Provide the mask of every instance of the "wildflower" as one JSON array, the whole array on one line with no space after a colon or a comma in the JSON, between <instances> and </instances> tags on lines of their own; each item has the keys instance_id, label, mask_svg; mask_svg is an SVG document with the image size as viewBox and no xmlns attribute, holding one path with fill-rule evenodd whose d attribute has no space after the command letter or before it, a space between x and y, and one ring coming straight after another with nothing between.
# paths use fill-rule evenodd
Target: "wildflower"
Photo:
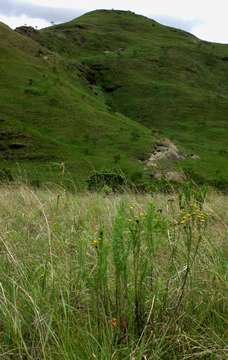
<instances>
[{"instance_id":1,"label":"wildflower","mask_svg":"<svg viewBox=\"0 0 228 360\"><path fill-rule=\"evenodd\" d=\"M118 319L114 318L111 320L111 324L114 329L117 325L117 320Z\"/></svg>"},{"instance_id":2,"label":"wildflower","mask_svg":"<svg viewBox=\"0 0 228 360\"><path fill-rule=\"evenodd\" d=\"M181 218L179 223L183 225L187 224L188 223L192 220L192 214L190 213L184 213Z\"/></svg>"},{"instance_id":3,"label":"wildflower","mask_svg":"<svg viewBox=\"0 0 228 360\"><path fill-rule=\"evenodd\" d=\"M197 209L198 209L198 206L196 202L195 201L192 205L192 208Z\"/></svg>"},{"instance_id":4,"label":"wildflower","mask_svg":"<svg viewBox=\"0 0 228 360\"><path fill-rule=\"evenodd\" d=\"M185 225L192 222L193 224L195 221L195 220L199 222L199 223L203 223L205 222L207 218L207 214L198 207L197 203L193 203L192 205L191 203L191 209L187 212L182 212L179 222L179 224L184 225Z\"/></svg>"},{"instance_id":5,"label":"wildflower","mask_svg":"<svg viewBox=\"0 0 228 360\"><path fill-rule=\"evenodd\" d=\"M93 247L96 248L97 248L98 244L98 241L97 240L93 240L92 243Z\"/></svg>"}]
</instances>

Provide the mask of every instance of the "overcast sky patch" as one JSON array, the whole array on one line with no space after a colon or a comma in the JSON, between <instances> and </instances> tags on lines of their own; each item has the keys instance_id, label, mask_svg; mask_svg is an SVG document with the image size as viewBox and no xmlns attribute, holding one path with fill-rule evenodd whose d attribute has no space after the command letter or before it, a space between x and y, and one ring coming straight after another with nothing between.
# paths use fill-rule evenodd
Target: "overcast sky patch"
<instances>
[{"instance_id":1,"label":"overcast sky patch","mask_svg":"<svg viewBox=\"0 0 228 360\"><path fill-rule=\"evenodd\" d=\"M69 21L73 18L77 17L82 14L83 14L83 10L79 10L66 8L53 8L53 7L24 2L16 0L0 0L0 20L3 21L3 16L6 20L8 18L12 20L17 18L23 22L25 18L33 23L30 25L34 25L34 20L43 20L45 24L52 22L59 23Z\"/></svg>"},{"instance_id":2,"label":"overcast sky patch","mask_svg":"<svg viewBox=\"0 0 228 360\"><path fill-rule=\"evenodd\" d=\"M0 21L4 22L13 28L17 26L25 24L40 28L48 26L52 22L59 23L66 22L81 15L86 12L97 9L115 9L130 10L154 19L164 24L188 31L204 40L226 43L228 43L228 24L227 20L228 6L228 0L217 0L215 1L201 0L109 0L15 0L0 0Z\"/></svg>"},{"instance_id":3,"label":"overcast sky patch","mask_svg":"<svg viewBox=\"0 0 228 360\"><path fill-rule=\"evenodd\" d=\"M191 32L193 28L200 25L202 23L198 20L189 20L179 19L174 17L164 16L151 16L153 19L165 25L176 28L182 29L188 32Z\"/></svg>"}]
</instances>

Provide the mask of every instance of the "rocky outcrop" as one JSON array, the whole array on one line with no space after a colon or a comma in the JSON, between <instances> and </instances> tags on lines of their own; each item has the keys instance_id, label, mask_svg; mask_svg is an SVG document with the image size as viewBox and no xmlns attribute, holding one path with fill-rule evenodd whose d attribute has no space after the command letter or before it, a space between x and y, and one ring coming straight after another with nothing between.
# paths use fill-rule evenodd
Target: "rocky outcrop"
<instances>
[{"instance_id":1,"label":"rocky outcrop","mask_svg":"<svg viewBox=\"0 0 228 360\"><path fill-rule=\"evenodd\" d=\"M185 159L186 158L184 154L180 152L180 151L177 147L171 140L167 139L163 139L156 143L155 146L154 151L146 162L146 166L151 167L157 167L157 164L162 161L180 161Z\"/></svg>"},{"instance_id":2,"label":"rocky outcrop","mask_svg":"<svg viewBox=\"0 0 228 360\"><path fill-rule=\"evenodd\" d=\"M182 183L186 180L186 176L183 171L175 169L175 164L180 161L190 158L190 157L181 152L175 144L169 139L165 138L158 141L155 145L154 150L150 156L145 162L146 167L152 169L152 173L151 176L153 180L164 180L168 182L175 183ZM195 155L190 156L193 158L193 156L197 159L200 158Z\"/></svg>"},{"instance_id":3,"label":"rocky outcrop","mask_svg":"<svg viewBox=\"0 0 228 360\"><path fill-rule=\"evenodd\" d=\"M25 35L32 38L36 37L37 33L38 35L38 30L37 30L34 28L30 26L20 26L15 29L15 31L23 35Z\"/></svg>"}]
</instances>

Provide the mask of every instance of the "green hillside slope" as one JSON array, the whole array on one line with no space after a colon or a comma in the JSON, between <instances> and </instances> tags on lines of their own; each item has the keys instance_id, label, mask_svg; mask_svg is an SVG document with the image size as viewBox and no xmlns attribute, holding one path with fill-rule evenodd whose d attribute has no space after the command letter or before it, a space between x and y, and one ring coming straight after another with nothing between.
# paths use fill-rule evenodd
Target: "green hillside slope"
<instances>
[{"instance_id":1,"label":"green hillside slope","mask_svg":"<svg viewBox=\"0 0 228 360\"><path fill-rule=\"evenodd\" d=\"M197 161L187 160L180 165L196 179L220 185L227 183L228 175L228 57L228 46L201 41L188 33L172 28L160 25L156 22L129 12L104 10L89 13L69 23L42 30L37 37L39 42L72 61L78 61L85 65L83 74L92 87L96 86L103 91L106 101L113 111L118 111L144 125L149 128L157 128L166 136L172 139L182 147L189 154L195 154L201 158Z\"/></svg>"},{"instance_id":2,"label":"green hillside slope","mask_svg":"<svg viewBox=\"0 0 228 360\"><path fill-rule=\"evenodd\" d=\"M142 161L150 156L155 138L155 132L174 141L185 155L185 159L171 165L182 169L197 181L224 187L228 186L228 46L201 41L192 35L180 30L164 26L154 21L131 12L99 10L87 14L68 23L51 27L40 31L22 28L16 32L0 24L0 119L0 151L2 168L24 169L33 180L55 181L66 173L83 184L93 169L121 169L134 181L142 177L145 170Z\"/></svg>"},{"instance_id":3,"label":"green hillside slope","mask_svg":"<svg viewBox=\"0 0 228 360\"><path fill-rule=\"evenodd\" d=\"M62 60L60 56L50 52L31 39L13 31L1 23L0 28L0 148L0 167L9 169L14 173L19 171L26 172L28 177L34 181L57 181L68 172L72 179L79 183L85 182L89 174L94 169L119 167L132 178L138 173L142 172L143 166L137 159L149 151L152 145L151 131L122 115L110 112L104 101L102 93L96 96L84 83L80 77L80 66ZM138 141L133 141L136 133Z\"/></svg>"}]
</instances>

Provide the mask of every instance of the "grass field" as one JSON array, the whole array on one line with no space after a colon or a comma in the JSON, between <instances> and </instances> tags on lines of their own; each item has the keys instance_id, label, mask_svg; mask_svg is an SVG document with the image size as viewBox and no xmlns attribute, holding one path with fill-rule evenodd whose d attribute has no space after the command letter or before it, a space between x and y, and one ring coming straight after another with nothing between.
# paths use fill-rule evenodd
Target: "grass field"
<instances>
[{"instance_id":1,"label":"grass field","mask_svg":"<svg viewBox=\"0 0 228 360\"><path fill-rule=\"evenodd\" d=\"M68 360L109 359L227 359L227 261L228 197L211 191L206 195L206 191L186 186L180 195L140 195L127 193L120 195L105 195L96 193L72 194L62 188L37 190L20 185L13 187L4 186L0 190L0 304L0 357L6 360L13 359L49 360L60 359Z\"/></svg>"}]
</instances>

